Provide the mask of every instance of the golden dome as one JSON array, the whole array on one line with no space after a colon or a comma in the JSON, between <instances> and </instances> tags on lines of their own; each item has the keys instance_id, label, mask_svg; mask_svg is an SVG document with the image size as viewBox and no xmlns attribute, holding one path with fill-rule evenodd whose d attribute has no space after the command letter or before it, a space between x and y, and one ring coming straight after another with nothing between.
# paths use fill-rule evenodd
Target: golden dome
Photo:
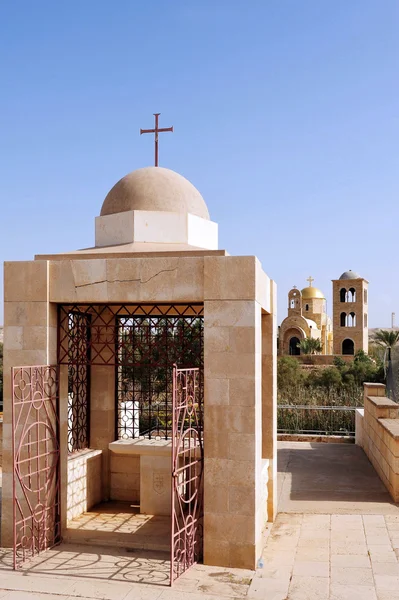
<instances>
[{"instance_id":1,"label":"golden dome","mask_svg":"<svg viewBox=\"0 0 399 600\"><path fill-rule=\"evenodd\" d=\"M325 297L321 290L320 291L317 287L310 286L301 290L302 298L307 299L325 299Z\"/></svg>"}]
</instances>

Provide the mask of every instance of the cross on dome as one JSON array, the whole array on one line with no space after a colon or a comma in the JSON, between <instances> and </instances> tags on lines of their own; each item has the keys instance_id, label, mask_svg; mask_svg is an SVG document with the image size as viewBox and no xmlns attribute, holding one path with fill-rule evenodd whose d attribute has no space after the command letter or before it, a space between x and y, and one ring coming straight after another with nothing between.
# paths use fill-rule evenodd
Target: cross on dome
<instances>
[{"instance_id":1,"label":"cross on dome","mask_svg":"<svg viewBox=\"0 0 399 600\"><path fill-rule=\"evenodd\" d=\"M313 279L310 275L307 279L307 280L309 283L309 287L312 287L312 284L314 280L314 277Z\"/></svg>"},{"instance_id":2,"label":"cross on dome","mask_svg":"<svg viewBox=\"0 0 399 600\"><path fill-rule=\"evenodd\" d=\"M159 128L158 125L158 121L160 113L154 113L155 119L155 125L154 129L140 129L140 135L150 133L154 133L155 135L155 167L158 167L158 145L159 141L158 138L159 138L158 134L161 132L173 132L173 126L168 128Z\"/></svg>"}]
</instances>

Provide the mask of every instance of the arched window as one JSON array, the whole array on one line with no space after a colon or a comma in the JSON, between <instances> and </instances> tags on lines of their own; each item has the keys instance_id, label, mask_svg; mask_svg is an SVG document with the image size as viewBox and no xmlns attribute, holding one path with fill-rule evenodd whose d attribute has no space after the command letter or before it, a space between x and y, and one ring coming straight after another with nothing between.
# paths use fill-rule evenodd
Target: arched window
<instances>
[{"instance_id":1,"label":"arched window","mask_svg":"<svg viewBox=\"0 0 399 600\"><path fill-rule=\"evenodd\" d=\"M300 354L300 349L298 346L300 342L299 338L294 336L295 337L290 338L289 345L289 354L295 356L301 355Z\"/></svg>"},{"instance_id":2,"label":"arched window","mask_svg":"<svg viewBox=\"0 0 399 600\"><path fill-rule=\"evenodd\" d=\"M347 316L345 312L342 312L340 316L340 323L341 327L346 327L347 325Z\"/></svg>"},{"instance_id":3,"label":"arched window","mask_svg":"<svg viewBox=\"0 0 399 600\"><path fill-rule=\"evenodd\" d=\"M348 317L348 326L351 327L356 327L356 314L353 312L351 312Z\"/></svg>"},{"instance_id":4,"label":"arched window","mask_svg":"<svg viewBox=\"0 0 399 600\"><path fill-rule=\"evenodd\" d=\"M364 313L364 327L368 327L368 318L367 313Z\"/></svg>"},{"instance_id":5,"label":"arched window","mask_svg":"<svg viewBox=\"0 0 399 600\"><path fill-rule=\"evenodd\" d=\"M308 311L309 309L309 304L306 304L305 307L305 311Z\"/></svg>"},{"instance_id":6,"label":"arched window","mask_svg":"<svg viewBox=\"0 0 399 600\"><path fill-rule=\"evenodd\" d=\"M353 287L349 289L348 294L348 302L356 302L356 291Z\"/></svg>"},{"instance_id":7,"label":"arched window","mask_svg":"<svg viewBox=\"0 0 399 600\"><path fill-rule=\"evenodd\" d=\"M365 288L364 293L364 303L367 304L367 291Z\"/></svg>"},{"instance_id":8,"label":"arched window","mask_svg":"<svg viewBox=\"0 0 399 600\"><path fill-rule=\"evenodd\" d=\"M342 354L345 355L354 355L354 344L353 340L349 339L344 339L342 343Z\"/></svg>"},{"instance_id":9,"label":"arched window","mask_svg":"<svg viewBox=\"0 0 399 600\"><path fill-rule=\"evenodd\" d=\"M295 308L295 301L293 298L290 303L290 308Z\"/></svg>"},{"instance_id":10,"label":"arched window","mask_svg":"<svg viewBox=\"0 0 399 600\"><path fill-rule=\"evenodd\" d=\"M340 301L342 302L346 302L347 295L347 291L346 288L342 288L340 291Z\"/></svg>"}]
</instances>

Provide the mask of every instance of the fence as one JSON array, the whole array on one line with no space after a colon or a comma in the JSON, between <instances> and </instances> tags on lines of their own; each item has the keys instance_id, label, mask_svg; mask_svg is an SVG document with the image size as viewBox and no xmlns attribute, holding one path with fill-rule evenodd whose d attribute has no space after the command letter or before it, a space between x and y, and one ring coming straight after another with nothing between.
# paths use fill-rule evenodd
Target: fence
<instances>
[{"instance_id":1,"label":"fence","mask_svg":"<svg viewBox=\"0 0 399 600\"><path fill-rule=\"evenodd\" d=\"M278 405L277 417L278 421L278 433L292 433L314 435L342 435L351 437L355 437L355 416L356 406L324 406L302 405Z\"/></svg>"}]
</instances>

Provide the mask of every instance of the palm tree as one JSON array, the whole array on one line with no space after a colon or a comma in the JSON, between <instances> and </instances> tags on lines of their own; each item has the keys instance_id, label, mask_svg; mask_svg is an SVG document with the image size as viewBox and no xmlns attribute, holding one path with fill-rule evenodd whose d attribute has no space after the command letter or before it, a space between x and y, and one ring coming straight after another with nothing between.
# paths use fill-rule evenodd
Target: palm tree
<instances>
[{"instance_id":1,"label":"palm tree","mask_svg":"<svg viewBox=\"0 0 399 600\"><path fill-rule=\"evenodd\" d=\"M303 354L316 354L322 352L322 344L320 339L308 337L301 340L297 346L298 346Z\"/></svg>"},{"instance_id":2,"label":"palm tree","mask_svg":"<svg viewBox=\"0 0 399 600\"><path fill-rule=\"evenodd\" d=\"M374 340L375 344L382 347L386 349L388 353L388 362L391 361L391 351L394 346L399 342L399 331L395 331L381 330L381 329L374 333Z\"/></svg>"}]
</instances>

